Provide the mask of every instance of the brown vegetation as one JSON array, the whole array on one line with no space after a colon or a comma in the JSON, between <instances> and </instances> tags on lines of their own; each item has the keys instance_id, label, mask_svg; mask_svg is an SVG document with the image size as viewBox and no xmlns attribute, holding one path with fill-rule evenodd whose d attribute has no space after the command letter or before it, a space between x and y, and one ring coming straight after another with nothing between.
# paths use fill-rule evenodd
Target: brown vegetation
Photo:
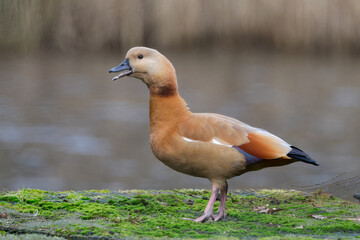
<instances>
[{"instance_id":1,"label":"brown vegetation","mask_svg":"<svg viewBox=\"0 0 360 240\"><path fill-rule=\"evenodd\" d=\"M252 43L289 50L308 50L355 51L360 49L360 2L355 0L296 0L292 1L282 0L228 0L218 1L200 0L196 1L158 0L151 1L141 0L65 0L61 1L51 0L2 0L0 4L0 50L30 51L42 49L79 50L127 49L131 46L138 45L147 45L153 47L182 47L192 45L200 45L216 43L237 46Z\"/></svg>"}]
</instances>

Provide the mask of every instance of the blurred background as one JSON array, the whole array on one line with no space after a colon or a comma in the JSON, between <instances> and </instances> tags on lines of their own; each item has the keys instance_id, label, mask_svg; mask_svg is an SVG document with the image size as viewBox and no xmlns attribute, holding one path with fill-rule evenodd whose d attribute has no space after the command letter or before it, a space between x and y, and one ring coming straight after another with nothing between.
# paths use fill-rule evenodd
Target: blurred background
<instances>
[{"instance_id":1,"label":"blurred background","mask_svg":"<svg viewBox=\"0 0 360 240\"><path fill-rule=\"evenodd\" d=\"M108 189L112 190L136 188L141 189L210 188L209 180L183 175L170 169L153 157L149 144L148 89L138 80L127 77L113 83L107 70L121 63L129 48L140 45L156 48L170 59L177 71L180 93L185 98L193 112L214 112L231 116L256 127L264 128L309 153L319 163L320 167L299 163L245 174L230 181L230 189L279 188L314 190L321 188L336 196L351 200L352 194L359 191L360 147L360 2L355 0L294 0L200 0L196 1L156 0L152 1L140 0L1 0L0 5L0 189L15 190L23 187L56 190Z\"/></svg>"}]
</instances>

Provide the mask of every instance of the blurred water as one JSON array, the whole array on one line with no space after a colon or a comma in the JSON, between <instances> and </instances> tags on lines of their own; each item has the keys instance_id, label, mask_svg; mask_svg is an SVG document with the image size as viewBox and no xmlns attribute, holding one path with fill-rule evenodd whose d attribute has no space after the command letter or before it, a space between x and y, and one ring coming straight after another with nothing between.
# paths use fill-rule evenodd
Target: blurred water
<instances>
[{"instance_id":1,"label":"blurred water","mask_svg":"<svg viewBox=\"0 0 360 240\"><path fill-rule=\"evenodd\" d=\"M197 188L211 188L207 180L184 175L170 169L154 158L149 146L148 103L148 93L146 87L139 80L128 78L112 82L107 70L121 62L125 52L112 55L61 55L51 54L31 56L1 56L0 63L0 189L15 190L24 187L54 190L109 189L113 190L134 188L147 189ZM320 163L320 167L299 163L279 168L274 168L246 174L230 181L230 189L269 188L292 188L296 185L315 184L332 178L344 171L348 177L359 176L360 140L360 67L360 60L341 56L327 57L292 55L250 50L236 52L224 49L202 50L178 52L163 52L173 63L177 70L180 92L194 112L214 112L231 116L254 126L263 128L283 138L290 143L305 150ZM360 188L355 184L331 190L333 194L348 199Z\"/></svg>"}]
</instances>

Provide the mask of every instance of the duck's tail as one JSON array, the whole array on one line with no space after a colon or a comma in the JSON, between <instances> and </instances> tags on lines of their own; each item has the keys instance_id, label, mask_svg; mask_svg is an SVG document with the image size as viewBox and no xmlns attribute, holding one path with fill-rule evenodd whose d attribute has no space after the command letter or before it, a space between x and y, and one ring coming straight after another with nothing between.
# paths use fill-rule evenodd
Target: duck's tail
<instances>
[{"instance_id":1,"label":"duck's tail","mask_svg":"<svg viewBox=\"0 0 360 240\"><path fill-rule=\"evenodd\" d=\"M295 160L298 160L307 163L317 166L319 166L319 164L307 154L305 152L298 148L293 146L289 146L291 147L291 151L287 154L287 156Z\"/></svg>"}]
</instances>

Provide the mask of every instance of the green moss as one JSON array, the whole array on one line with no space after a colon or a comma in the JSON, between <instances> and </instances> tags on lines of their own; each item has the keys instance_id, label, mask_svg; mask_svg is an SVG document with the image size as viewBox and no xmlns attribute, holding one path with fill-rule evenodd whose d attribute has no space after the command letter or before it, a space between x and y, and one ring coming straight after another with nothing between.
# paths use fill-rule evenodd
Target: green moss
<instances>
[{"instance_id":1,"label":"green moss","mask_svg":"<svg viewBox=\"0 0 360 240\"><path fill-rule=\"evenodd\" d=\"M17 197L13 196L1 196L0 199L0 201L11 202L16 203L14 202L18 202L20 201Z\"/></svg>"},{"instance_id":2,"label":"green moss","mask_svg":"<svg viewBox=\"0 0 360 240\"><path fill-rule=\"evenodd\" d=\"M57 236L69 236L130 238L227 238L300 239L327 238L331 239L344 238L353 238L360 234L360 221L348 220L360 216L360 206L319 192L312 194L295 191L276 190L242 191L229 192L227 204L227 219L218 222L198 223L183 220L183 218L193 218L201 215L210 195L210 191L205 190L183 189L171 191L148 191L136 190L113 192L106 190L73 192L75 191L57 192L51 192L28 189L23 189L19 191L0 194L0 212L8 214L6 219L0 219L0 230L16 229L30 231L35 231L40 228L46 233L50 233ZM260 213L257 209L273 209L268 213ZM323 216L322 220L313 216Z\"/></svg>"}]
</instances>

